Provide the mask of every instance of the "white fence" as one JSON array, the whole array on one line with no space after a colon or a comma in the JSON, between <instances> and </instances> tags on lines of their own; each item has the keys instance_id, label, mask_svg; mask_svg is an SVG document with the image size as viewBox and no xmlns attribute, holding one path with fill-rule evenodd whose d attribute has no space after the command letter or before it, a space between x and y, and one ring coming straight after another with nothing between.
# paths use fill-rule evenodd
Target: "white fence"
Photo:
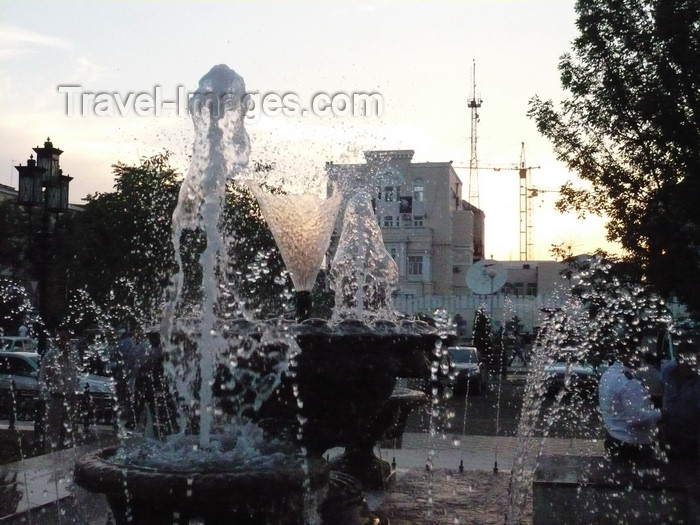
<instances>
[{"instance_id":1,"label":"white fence","mask_svg":"<svg viewBox=\"0 0 700 525\"><path fill-rule=\"evenodd\" d=\"M471 295L454 296L430 295L419 296L401 295L394 298L394 306L397 311L408 315L417 314L423 314L432 315L436 310L445 309L452 318L459 313L468 323L469 330L471 330L475 312L480 308L491 314L495 325L502 324L517 314L524 326L525 331L531 331L533 326L539 326L543 317L542 309L561 307L566 299L560 295L544 296L517 296L501 294L485 295Z\"/></svg>"}]
</instances>

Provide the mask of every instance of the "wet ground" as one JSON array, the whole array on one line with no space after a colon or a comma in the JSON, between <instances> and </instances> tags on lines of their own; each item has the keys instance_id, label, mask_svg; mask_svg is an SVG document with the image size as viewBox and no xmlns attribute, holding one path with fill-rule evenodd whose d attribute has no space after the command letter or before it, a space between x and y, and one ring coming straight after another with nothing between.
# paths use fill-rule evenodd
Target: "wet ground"
<instances>
[{"instance_id":1,"label":"wet ground","mask_svg":"<svg viewBox=\"0 0 700 525\"><path fill-rule=\"evenodd\" d=\"M34 441L33 425L18 425L18 430L14 430L8 429L8 422L5 420L0 420L0 465L11 463L29 457L42 453L43 449Z\"/></svg>"}]
</instances>

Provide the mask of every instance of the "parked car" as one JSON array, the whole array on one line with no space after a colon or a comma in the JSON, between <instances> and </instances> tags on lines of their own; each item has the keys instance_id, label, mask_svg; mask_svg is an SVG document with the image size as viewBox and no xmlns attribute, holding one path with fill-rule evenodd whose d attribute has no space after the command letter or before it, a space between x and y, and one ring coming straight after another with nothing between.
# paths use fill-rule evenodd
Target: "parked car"
<instances>
[{"instance_id":1,"label":"parked car","mask_svg":"<svg viewBox=\"0 0 700 525\"><path fill-rule=\"evenodd\" d=\"M13 336L0 336L0 351L11 351L36 352L37 348L37 341L34 339L29 337Z\"/></svg>"},{"instance_id":2,"label":"parked car","mask_svg":"<svg viewBox=\"0 0 700 525\"><path fill-rule=\"evenodd\" d=\"M545 385L547 394L556 394L564 388L565 394L576 393L590 393L596 391L601 371L592 364L587 362L582 352L574 347L565 347L557 351L555 359L552 363L545 367Z\"/></svg>"},{"instance_id":3,"label":"parked car","mask_svg":"<svg viewBox=\"0 0 700 525\"><path fill-rule=\"evenodd\" d=\"M34 352L12 352L0 351L0 414L7 419L13 413L17 419L34 420L37 404L42 395L39 386L39 355ZM114 390L113 379L92 374L81 374L80 379L81 391L77 401L81 406L81 413L85 413L84 408L88 408L91 421L101 423L111 423L114 416ZM85 404L85 396L89 391L89 404Z\"/></svg>"},{"instance_id":4,"label":"parked car","mask_svg":"<svg viewBox=\"0 0 700 525\"><path fill-rule=\"evenodd\" d=\"M468 390L477 394L481 394L484 389L488 387L488 372L484 364L479 357L479 353L476 347L470 346L456 346L447 348L447 355L449 362L449 370L447 374L439 374L439 381L442 386L451 386L455 392L465 392Z\"/></svg>"}]
</instances>

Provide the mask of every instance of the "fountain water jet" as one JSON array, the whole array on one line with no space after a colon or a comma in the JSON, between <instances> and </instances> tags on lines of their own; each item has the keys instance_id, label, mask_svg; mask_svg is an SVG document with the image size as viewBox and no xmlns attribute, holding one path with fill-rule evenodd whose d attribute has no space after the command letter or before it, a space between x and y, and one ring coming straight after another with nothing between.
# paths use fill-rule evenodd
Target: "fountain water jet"
<instances>
[{"instance_id":1,"label":"fountain water jet","mask_svg":"<svg viewBox=\"0 0 700 525\"><path fill-rule=\"evenodd\" d=\"M331 286L335 294L335 304L334 315L336 319L354 319L365 321L380 319L392 320L396 317L391 308L391 298L398 286L398 269L395 262L384 246L381 231L375 219L370 194L362 189L356 191L347 204L343 229L331 269Z\"/></svg>"},{"instance_id":2,"label":"fountain water jet","mask_svg":"<svg viewBox=\"0 0 700 525\"><path fill-rule=\"evenodd\" d=\"M613 461L604 451L603 440L605 432L597 412L597 386L587 392L576 380L577 361L590 363L598 368L599 375L614 357L614 349L620 344L637 349L638 354L647 353L658 367L662 360L672 358L667 338L673 326L672 317L663 300L648 288L640 284L619 280L612 264L599 256L574 260L568 278L573 293L562 306L549 312L543 323L530 360L531 365L520 421L514 466L511 473L506 523L520 523L526 509L528 497L532 497L533 521L537 523L590 523L602 519L617 523L693 523L689 512L692 490L697 490L697 472L690 472L695 466L672 464L659 449L656 457L640 460ZM547 370L554 362L556 354L567 348L577 356L566 364L563 386L556 395L547 395ZM570 442L571 450L546 451L546 437L584 437L587 451ZM643 335L650 330L658 330L658 339L649 347L642 343Z\"/></svg>"},{"instance_id":3,"label":"fountain water jet","mask_svg":"<svg viewBox=\"0 0 700 525\"><path fill-rule=\"evenodd\" d=\"M304 457L292 444L266 439L258 426L240 419L247 412L241 408L233 428L220 433L228 415L221 413L212 395L218 369L228 360L235 363L234 370L242 369L244 364L253 366L246 375L239 375L244 394L253 393L256 399L242 403L256 408L273 390L286 366L286 354L276 353L277 362L262 371L254 370L259 343L268 344L277 338L286 341L282 348L293 354L297 345L283 334L270 333L260 342L236 332L231 311L224 307L221 282L225 275L227 259L224 239L219 227L227 181L241 175L248 163L249 141L243 125L246 109L246 93L243 79L225 65L218 65L202 78L189 106L195 130L192 162L182 186L173 219L173 240L179 272L175 275L163 322L170 375L179 396L193 395L188 406L180 408L196 412L180 425L182 434L168 437L165 443L143 440L124 444L120 449L108 449L76 463L75 480L87 488L106 493L118 522L175 522L201 518L208 523L232 522L259 523L297 523L307 513L306 499L323 499L329 479L328 467L320 460ZM186 278L180 241L187 230L202 233L206 244L199 258L202 274L199 302L195 304L184 294ZM193 419L199 428L197 441L183 434L192 428ZM244 386L252 380L253 388Z\"/></svg>"}]
</instances>

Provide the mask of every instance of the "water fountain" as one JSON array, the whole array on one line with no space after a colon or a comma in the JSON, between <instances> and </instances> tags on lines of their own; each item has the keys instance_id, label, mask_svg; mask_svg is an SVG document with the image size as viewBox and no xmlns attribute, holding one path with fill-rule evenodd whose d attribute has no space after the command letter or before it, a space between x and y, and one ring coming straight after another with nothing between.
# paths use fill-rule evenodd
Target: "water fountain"
<instances>
[{"instance_id":1,"label":"water fountain","mask_svg":"<svg viewBox=\"0 0 700 525\"><path fill-rule=\"evenodd\" d=\"M372 472L363 482L385 483L386 466L375 462L371 447L421 396L393 392L397 375L428 376L428 357L441 340L437 334L405 330L391 321L366 316L365 293L386 312L388 294L379 302L379 290L390 293L391 262L376 244L366 249L360 272L351 271L347 259L338 261L339 279L354 286L352 295L361 307L355 317L346 312L332 322L309 318L310 293L329 243L340 201L339 193L324 200L317 196L268 193L254 181L247 181L260 204L297 290L297 319L258 323L242 307L236 291L227 284L225 240L218 227L227 180L246 180L249 143L243 124L246 108L244 79L222 64L203 77L189 105L195 128L193 156L173 218L173 241L180 270L175 276L164 313L163 330L169 373L180 402L180 433L159 441L136 437L77 461L74 481L88 490L106 494L118 523L271 523L356 523L363 499L359 483L345 474L332 472L322 453L334 446L346 447L345 459L340 466L356 475ZM201 280L187 290L191 277L185 272L179 243L187 230L201 232L207 243L200 256ZM346 238L366 221L350 224Z\"/></svg>"}]
</instances>

